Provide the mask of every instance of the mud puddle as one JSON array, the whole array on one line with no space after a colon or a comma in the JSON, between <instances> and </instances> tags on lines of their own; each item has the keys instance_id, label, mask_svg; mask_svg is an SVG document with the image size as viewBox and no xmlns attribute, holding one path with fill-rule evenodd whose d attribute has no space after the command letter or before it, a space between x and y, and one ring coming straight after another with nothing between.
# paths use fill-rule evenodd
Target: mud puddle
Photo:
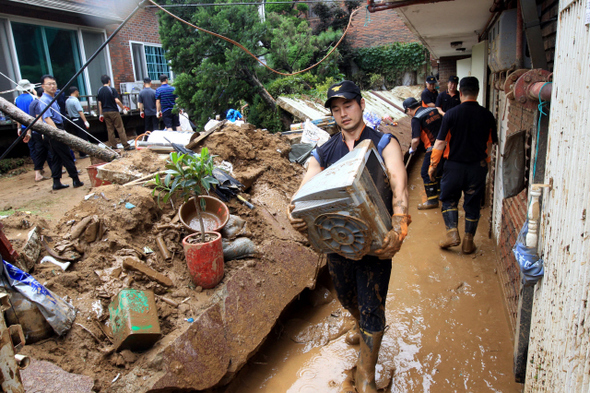
<instances>
[{"instance_id":1,"label":"mud puddle","mask_svg":"<svg viewBox=\"0 0 590 393\"><path fill-rule=\"evenodd\" d=\"M383 341L377 367L377 385L385 392L521 392L522 385L515 383L512 371L512 333L504 311L501 290L496 273L495 246L487 237L489 211L482 209L482 217L475 240L478 248L474 256L463 255L458 247L448 251L440 250L437 244L444 231L440 209L419 212L415 207L425 197L419 172L421 156L412 167L409 177L410 186L410 213L413 219L408 236L401 251L394 259L386 310L388 328ZM228 393L239 392L338 392L346 370L356 364L357 348L346 345L342 331L347 330L347 314L336 299L319 306L311 306L308 301L301 301L293 305L277 325L275 331L230 386L221 391ZM462 215L459 233L463 233Z\"/></svg>"}]
</instances>

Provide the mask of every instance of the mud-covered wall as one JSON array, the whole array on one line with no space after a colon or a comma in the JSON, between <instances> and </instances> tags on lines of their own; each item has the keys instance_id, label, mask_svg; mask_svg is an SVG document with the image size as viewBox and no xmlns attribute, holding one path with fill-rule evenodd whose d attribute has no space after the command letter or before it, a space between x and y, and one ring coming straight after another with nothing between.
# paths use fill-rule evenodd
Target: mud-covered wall
<instances>
[{"instance_id":1,"label":"mud-covered wall","mask_svg":"<svg viewBox=\"0 0 590 393\"><path fill-rule=\"evenodd\" d=\"M535 287L525 392L581 392L590 390L590 337L587 326L590 315L588 304L590 284L590 267L588 263L590 230L590 224L587 218L590 196L588 192L590 185L590 162L587 151L590 138L588 132L590 122L585 105L590 98L587 82L590 78L590 33L586 15L587 1L576 0L559 2L557 38L555 49L555 69L545 177L544 182L552 186L543 193L540 245L545 265L545 276Z\"/></svg>"}]
</instances>

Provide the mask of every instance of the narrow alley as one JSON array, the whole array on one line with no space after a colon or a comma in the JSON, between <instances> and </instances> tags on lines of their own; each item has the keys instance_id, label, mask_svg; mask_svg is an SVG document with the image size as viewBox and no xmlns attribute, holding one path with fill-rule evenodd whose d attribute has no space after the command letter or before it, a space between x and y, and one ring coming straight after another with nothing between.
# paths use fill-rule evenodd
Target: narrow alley
<instances>
[{"instance_id":1,"label":"narrow alley","mask_svg":"<svg viewBox=\"0 0 590 393\"><path fill-rule=\"evenodd\" d=\"M417 211L416 206L424 195L420 173L421 155L411 164L408 181L410 185L410 213L413 219L408 236L401 250L394 259L386 312L388 324L377 367L377 387L386 392L520 392L523 386L514 382L512 367L513 344L496 271L495 248L492 240L488 239L488 208L484 209L475 241L478 249L474 255L463 255L458 246L450 251L440 250L437 244L444 231L440 210ZM342 318L343 310L336 299L318 307L296 305L284 316L273 334L225 392L251 393L256 392L337 392L344 377L343 371L355 365L357 349L345 343L346 319Z\"/></svg>"}]
</instances>

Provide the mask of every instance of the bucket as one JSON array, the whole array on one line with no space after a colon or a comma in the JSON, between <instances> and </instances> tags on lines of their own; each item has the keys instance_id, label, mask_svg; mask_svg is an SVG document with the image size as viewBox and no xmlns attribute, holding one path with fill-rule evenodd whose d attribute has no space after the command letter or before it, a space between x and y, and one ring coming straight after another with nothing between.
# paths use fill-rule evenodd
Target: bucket
<instances>
[{"instance_id":1,"label":"bucket","mask_svg":"<svg viewBox=\"0 0 590 393\"><path fill-rule=\"evenodd\" d=\"M224 275L224 263L222 241L221 233L209 231L207 233L217 237L215 239L206 243L198 243L192 244L188 242L189 239L202 236L200 232L191 234L183 239L183 244L187 265L191 278L195 285L200 286L205 289L213 288L220 282Z\"/></svg>"},{"instance_id":2,"label":"bucket","mask_svg":"<svg viewBox=\"0 0 590 393\"><path fill-rule=\"evenodd\" d=\"M93 164L89 166L86 168L89 176L92 187L97 187L103 185L107 185L112 184L111 182L103 180L97 178L97 169L100 165L101 166L106 164L103 162L101 163Z\"/></svg>"},{"instance_id":3,"label":"bucket","mask_svg":"<svg viewBox=\"0 0 590 393\"><path fill-rule=\"evenodd\" d=\"M202 214L205 227L205 231L219 231L227 224L230 215L228 207L219 199L209 196L199 196L199 200L204 198L206 202L206 207ZM200 225L194 204L194 198L190 198L188 202L184 203L179 210L179 216L181 221L185 228L191 232L195 232L200 231Z\"/></svg>"}]
</instances>

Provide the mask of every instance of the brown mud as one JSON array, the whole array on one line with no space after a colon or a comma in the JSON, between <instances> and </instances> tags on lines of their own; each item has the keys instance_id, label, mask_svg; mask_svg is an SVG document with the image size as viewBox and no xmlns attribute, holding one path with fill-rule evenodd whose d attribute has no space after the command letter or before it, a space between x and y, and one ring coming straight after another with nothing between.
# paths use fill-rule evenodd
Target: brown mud
<instances>
[{"instance_id":1,"label":"brown mud","mask_svg":"<svg viewBox=\"0 0 590 393\"><path fill-rule=\"evenodd\" d=\"M149 188L139 186L127 187L113 184L90 189L88 182L84 187L53 192L49 181L34 184L32 171L12 178L0 179L0 197L6 208L25 210L2 219L6 234L17 250L24 244L28 230L37 225L51 247L64 255L78 254L82 257L65 272L50 263L37 264L31 274L45 286L74 305L78 312L73 328L63 337L55 337L25 346L21 353L35 359L49 361L69 372L93 377L95 391L112 392L111 383L115 378L122 377L133 368L140 369L146 360L142 353L118 352L113 350L108 311L111 299L123 288L154 291L161 329L165 336L176 337L188 328L188 318L195 318L214 301L214 295L235 272L245 267L253 270L266 265L256 258L225 262L225 277L217 289L205 290L194 285L190 279L180 240L189 233L177 220L176 211L181 201L160 206ZM257 207L252 211L235 199L228 203L231 214L239 216L246 221L245 234L259 246L286 233L284 220L274 218L277 227L262 224L268 216L275 217L286 208L286 204L298 186L304 169L288 161L290 146L286 139L248 125L242 128L229 126L207 138L204 142L219 163L223 159L233 164L233 175L248 187L243 195ZM158 159L152 151L131 151L115 164L144 174L162 170L165 161ZM171 279L174 286L166 287L138 272L123 269L123 260L133 258ZM73 236L77 224L87 217L95 217L96 231L84 231L80 237ZM162 236L172 257L168 262L161 256L155 239ZM90 165L89 159L78 160L78 169ZM86 182L88 177L84 169L80 177ZM267 307L285 307L269 303ZM92 193L88 200L83 197ZM134 207L125 207L128 202Z\"/></svg>"},{"instance_id":2,"label":"brown mud","mask_svg":"<svg viewBox=\"0 0 590 393\"><path fill-rule=\"evenodd\" d=\"M496 271L495 245L488 237L487 209L482 211L482 218L475 239L477 250L474 255L463 255L458 246L445 252L436 245L445 232L440 209L418 211L415 206L425 199L420 170L422 157L416 157L409 174L410 192L410 212L413 220L401 251L394 258L386 309L387 327L377 365L377 386L384 392L521 392L522 385L515 383L512 368L513 343L502 300L502 294ZM349 313L342 308L334 292L319 287L306 295L285 313L266 342L230 386L219 390L228 393L279 392L338 392L346 371L355 365L358 348L344 343L345 333L352 325ZM330 288L329 276L323 284ZM463 222L459 226L462 234Z\"/></svg>"}]
</instances>

